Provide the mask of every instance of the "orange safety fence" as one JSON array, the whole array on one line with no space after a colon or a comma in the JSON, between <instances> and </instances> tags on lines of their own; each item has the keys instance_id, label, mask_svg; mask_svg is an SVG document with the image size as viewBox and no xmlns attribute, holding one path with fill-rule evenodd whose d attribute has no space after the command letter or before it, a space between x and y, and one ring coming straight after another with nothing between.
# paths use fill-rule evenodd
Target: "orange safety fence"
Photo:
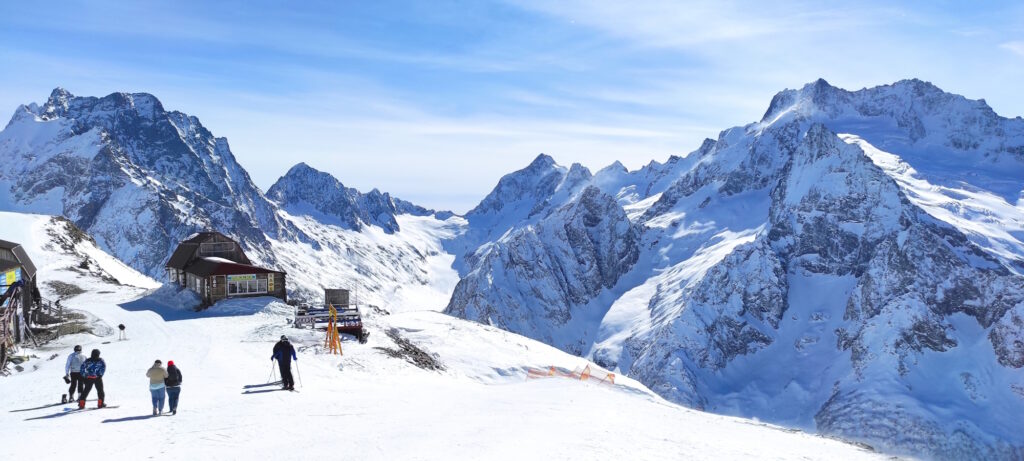
<instances>
[{"instance_id":1,"label":"orange safety fence","mask_svg":"<svg viewBox=\"0 0 1024 461\"><path fill-rule=\"evenodd\" d=\"M533 379L553 377L561 377L583 381L594 381L601 383L615 385L615 374L602 369L587 363L582 369L578 367L572 371L551 366L546 369L529 368L527 371L527 379Z\"/></svg>"}]
</instances>

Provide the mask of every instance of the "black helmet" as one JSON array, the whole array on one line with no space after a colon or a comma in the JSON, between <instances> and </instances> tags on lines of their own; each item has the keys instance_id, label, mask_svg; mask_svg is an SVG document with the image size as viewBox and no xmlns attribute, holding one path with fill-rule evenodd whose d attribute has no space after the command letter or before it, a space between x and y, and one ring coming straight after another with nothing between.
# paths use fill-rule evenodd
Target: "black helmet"
<instances>
[{"instance_id":1,"label":"black helmet","mask_svg":"<svg viewBox=\"0 0 1024 461\"><path fill-rule=\"evenodd\" d=\"M93 349L91 352L91 358L94 359L98 359L100 356L100 350L98 349Z\"/></svg>"},{"instance_id":2,"label":"black helmet","mask_svg":"<svg viewBox=\"0 0 1024 461\"><path fill-rule=\"evenodd\" d=\"M82 346L80 345L75 345L73 349L76 352L81 352L82 350Z\"/></svg>"},{"instance_id":3,"label":"black helmet","mask_svg":"<svg viewBox=\"0 0 1024 461\"><path fill-rule=\"evenodd\" d=\"M287 339L286 335L281 335L280 340L283 341L288 341L288 337Z\"/></svg>"}]
</instances>

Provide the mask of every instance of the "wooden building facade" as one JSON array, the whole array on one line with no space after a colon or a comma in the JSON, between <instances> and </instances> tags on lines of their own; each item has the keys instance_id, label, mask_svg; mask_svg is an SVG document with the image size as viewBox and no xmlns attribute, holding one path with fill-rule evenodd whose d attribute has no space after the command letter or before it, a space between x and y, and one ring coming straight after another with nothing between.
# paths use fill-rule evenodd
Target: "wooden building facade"
<instances>
[{"instance_id":1,"label":"wooden building facade","mask_svg":"<svg viewBox=\"0 0 1024 461\"><path fill-rule=\"evenodd\" d=\"M207 306L224 299L240 297L273 296L286 301L286 272L253 266L238 243L226 236L217 232L202 232L194 235L180 244L166 265L167 275L170 282L188 288L197 293Z\"/></svg>"}]
</instances>

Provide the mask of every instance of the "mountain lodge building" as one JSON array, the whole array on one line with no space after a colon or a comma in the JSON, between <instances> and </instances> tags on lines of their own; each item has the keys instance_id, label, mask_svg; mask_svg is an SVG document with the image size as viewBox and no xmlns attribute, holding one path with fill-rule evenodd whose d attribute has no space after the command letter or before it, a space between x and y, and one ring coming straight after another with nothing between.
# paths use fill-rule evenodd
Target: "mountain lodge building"
<instances>
[{"instance_id":1,"label":"mountain lodge building","mask_svg":"<svg viewBox=\"0 0 1024 461\"><path fill-rule=\"evenodd\" d=\"M206 306L221 300L239 297L274 296L286 301L285 272L254 266L236 241L218 232L200 232L181 242L166 264L167 275L170 282L190 289L198 294Z\"/></svg>"}]
</instances>

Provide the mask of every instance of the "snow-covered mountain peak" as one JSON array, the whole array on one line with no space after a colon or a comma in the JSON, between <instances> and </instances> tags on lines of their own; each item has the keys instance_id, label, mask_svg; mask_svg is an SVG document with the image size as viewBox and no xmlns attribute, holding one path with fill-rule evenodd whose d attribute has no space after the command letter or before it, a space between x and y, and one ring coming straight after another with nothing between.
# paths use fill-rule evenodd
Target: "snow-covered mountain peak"
<instances>
[{"instance_id":1,"label":"snow-covered mountain peak","mask_svg":"<svg viewBox=\"0 0 1024 461\"><path fill-rule=\"evenodd\" d=\"M467 213L467 217L471 222L485 218L490 219L508 215L514 207L517 210L512 217L522 220L529 216L534 207L551 195L562 182L569 170L565 167L557 164L551 156L544 154L540 154L525 168L508 174L502 177L496 186L481 202L477 207Z\"/></svg>"},{"instance_id":2,"label":"snow-covered mountain peak","mask_svg":"<svg viewBox=\"0 0 1024 461\"><path fill-rule=\"evenodd\" d=\"M422 216L433 214L433 211L391 197L389 193L384 193L375 188L366 194L352 188L348 188L333 176L328 173L320 171L304 163L299 163L294 166L268 190L267 197L276 202L291 214L312 216L322 222L337 225L345 229L360 230L365 225L376 225L389 234L400 230L395 216L406 213Z\"/></svg>"},{"instance_id":3,"label":"snow-covered mountain peak","mask_svg":"<svg viewBox=\"0 0 1024 461\"><path fill-rule=\"evenodd\" d=\"M160 101L153 95L146 93L128 93L122 92L112 93L101 98L93 97L78 97L63 88L59 87L53 90L47 101L40 109L38 115L45 120L61 117L67 117L76 119L83 118L88 119L88 123L95 123L96 117L103 116L109 117L116 116L141 117L151 122L164 115L165 111Z\"/></svg>"},{"instance_id":4,"label":"snow-covered mountain peak","mask_svg":"<svg viewBox=\"0 0 1024 461\"><path fill-rule=\"evenodd\" d=\"M562 185L559 186L559 189L573 189L581 183L589 180L594 176L590 171L590 170L579 163L574 163L570 166L569 170L564 179Z\"/></svg>"},{"instance_id":5,"label":"snow-covered mountain peak","mask_svg":"<svg viewBox=\"0 0 1024 461\"><path fill-rule=\"evenodd\" d=\"M982 100L972 100L960 95L947 93L931 83L915 79L853 91L833 87L821 79L796 90L785 90L777 94L760 122L748 125L748 129L762 130L773 125L785 124L792 120L823 123L836 133L853 134L881 150L897 154L923 178L938 186L988 190L1001 197L1012 205L1020 199L1024 184L1020 179L1024 176L1024 119L1001 117Z\"/></svg>"},{"instance_id":6,"label":"snow-covered mountain peak","mask_svg":"<svg viewBox=\"0 0 1024 461\"><path fill-rule=\"evenodd\" d=\"M540 171L551 168L556 166L557 164L553 157L547 154L541 153L524 169L527 171Z\"/></svg>"},{"instance_id":7,"label":"snow-covered mountain peak","mask_svg":"<svg viewBox=\"0 0 1024 461\"><path fill-rule=\"evenodd\" d=\"M783 90L774 96L768 109L760 121L761 125L774 123L791 117L820 119L834 122L873 121L887 122L900 131L913 143L934 135L950 131L964 131L976 138L984 135L1001 137L1007 134L1019 134L1024 127L1016 123L1005 124L1017 120L1002 118L982 100L970 100L960 95L948 93L931 83L917 79L900 80L892 84L849 91L831 85L822 78L799 89ZM976 144L963 139L954 139L947 146L960 150L970 150L978 148Z\"/></svg>"},{"instance_id":8,"label":"snow-covered mountain peak","mask_svg":"<svg viewBox=\"0 0 1024 461\"><path fill-rule=\"evenodd\" d=\"M600 170L599 169L597 174L601 174L604 172L610 172L627 173L630 171L619 161L617 160Z\"/></svg>"},{"instance_id":9,"label":"snow-covered mountain peak","mask_svg":"<svg viewBox=\"0 0 1024 461\"><path fill-rule=\"evenodd\" d=\"M43 107L44 114L54 114L68 110L70 100L75 96L62 87L56 87L51 93L47 101Z\"/></svg>"}]
</instances>

